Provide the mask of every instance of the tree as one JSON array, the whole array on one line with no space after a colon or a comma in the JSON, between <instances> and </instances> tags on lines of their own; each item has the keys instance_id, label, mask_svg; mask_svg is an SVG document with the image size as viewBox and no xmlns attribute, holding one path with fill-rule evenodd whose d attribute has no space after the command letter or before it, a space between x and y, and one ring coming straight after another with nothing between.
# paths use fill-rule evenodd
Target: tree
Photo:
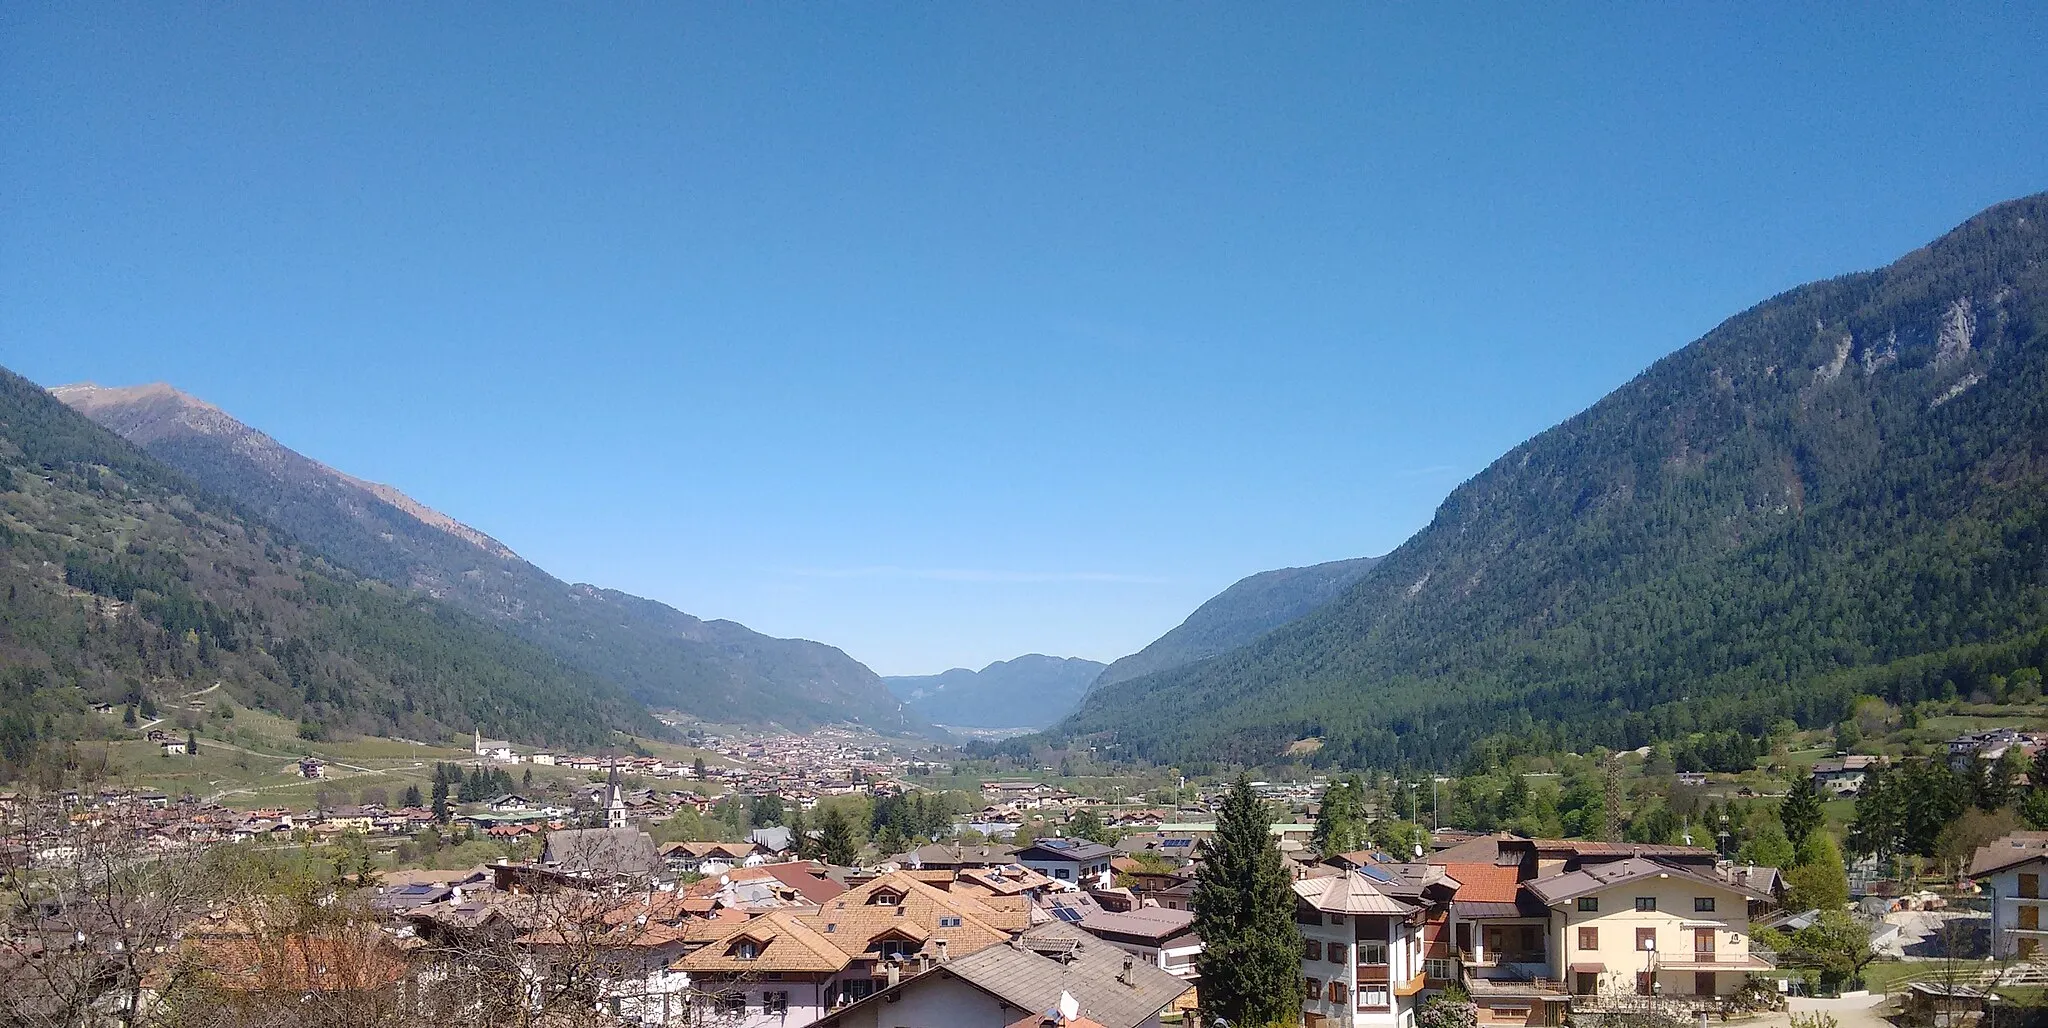
<instances>
[{"instance_id":1,"label":"tree","mask_svg":"<svg viewBox=\"0 0 2048 1028\"><path fill-rule=\"evenodd\" d=\"M693 776L696 780L703 781L708 777L706 763L704 759L700 757L694 760L692 766Z\"/></svg>"},{"instance_id":2,"label":"tree","mask_svg":"<svg viewBox=\"0 0 2048 1028\"><path fill-rule=\"evenodd\" d=\"M1795 862L1795 851L1776 819L1765 822L1750 839L1743 844L1738 855L1743 862L1758 866L1778 868L1782 870L1791 868Z\"/></svg>"},{"instance_id":3,"label":"tree","mask_svg":"<svg viewBox=\"0 0 2048 1028\"><path fill-rule=\"evenodd\" d=\"M193 731L189 730L186 742L186 754L189 756L196 756L198 752L198 747L196 741L196 736Z\"/></svg>"},{"instance_id":4,"label":"tree","mask_svg":"<svg viewBox=\"0 0 2048 1028\"><path fill-rule=\"evenodd\" d=\"M808 824L801 807L793 805L786 825L791 833L791 843L799 860L812 860L817 858L818 850L816 842L813 838Z\"/></svg>"},{"instance_id":5,"label":"tree","mask_svg":"<svg viewBox=\"0 0 2048 1028\"><path fill-rule=\"evenodd\" d=\"M449 784L447 780L437 776L432 788L432 812L434 819L437 823L446 824L450 819L449 796Z\"/></svg>"},{"instance_id":6,"label":"tree","mask_svg":"<svg viewBox=\"0 0 2048 1028\"><path fill-rule=\"evenodd\" d=\"M1878 764L1867 769L1855 802L1855 816L1850 826L1847 842L1850 853L1876 857L1880 864L1888 867L1901 848L1905 839L1906 817L1903 794L1886 767Z\"/></svg>"},{"instance_id":7,"label":"tree","mask_svg":"<svg viewBox=\"0 0 2048 1028\"><path fill-rule=\"evenodd\" d=\"M1416 1028L1477 1028L1477 1008L1463 988L1454 983L1425 1002L1416 1014Z\"/></svg>"},{"instance_id":8,"label":"tree","mask_svg":"<svg viewBox=\"0 0 2048 1028\"><path fill-rule=\"evenodd\" d=\"M1325 857L1362 848L1366 842L1367 830L1364 788L1355 775L1346 780L1333 783L1325 789L1320 801L1314 833L1310 841L1318 854Z\"/></svg>"},{"instance_id":9,"label":"tree","mask_svg":"<svg viewBox=\"0 0 2048 1028\"><path fill-rule=\"evenodd\" d=\"M1849 892L1846 870L1840 851L1831 835L1825 831L1814 831L1798 849L1796 860L1797 866L1785 874L1788 908L1795 910L1814 909L1825 911L1843 909L1849 902Z\"/></svg>"},{"instance_id":10,"label":"tree","mask_svg":"<svg viewBox=\"0 0 2048 1028\"><path fill-rule=\"evenodd\" d=\"M1825 816L1822 797L1819 788L1809 774L1798 779L1788 791L1779 809L1779 817L1786 837L1796 849L1823 823Z\"/></svg>"},{"instance_id":11,"label":"tree","mask_svg":"<svg viewBox=\"0 0 2048 1028\"><path fill-rule=\"evenodd\" d=\"M782 825L786 816L785 805L781 797L774 794L765 794L754 797L751 802L750 817L752 824L759 827Z\"/></svg>"},{"instance_id":12,"label":"tree","mask_svg":"<svg viewBox=\"0 0 2048 1028\"><path fill-rule=\"evenodd\" d=\"M124 727L135 728L138 722L136 708L132 703L125 706L122 721Z\"/></svg>"},{"instance_id":13,"label":"tree","mask_svg":"<svg viewBox=\"0 0 2048 1028\"><path fill-rule=\"evenodd\" d=\"M1834 731L1834 747L1838 753L1851 753L1862 743L1863 733L1857 721L1853 719L1846 719L1836 725Z\"/></svg>"},{"instance_id":14,"label":"tree","mask_svg":"<svg viewBox=\"0 0 2048 1028\"><path fill-rule=\"evenodd\" d=\"M1068 831L1074 837L1104 844L1112 842L1114 837L1092 808L1084 808L1073 816L1068 825Z\"/></svg>"},{"instance_id":15,"label":"tree","mask_svg":"<svg viewBox=\"0 0 2048 1028\"><path fill-rule=\"evenodd\" d=\"M1196 963L1203 982L1200 1001L1205 1023L1222 1018L1241 1026L1292 1023L1298 1019L1301 990L1300 937L1293 918L1295 899L1288 870L1269 832L1271 817L1244 774L1240 774L1224 801L1214 837L1196 879L1194 895L1195 928L1206 944Z\"/></svg>"},{"instance_id":16,"label":"tree","mask_svg":"<svg viewBox=\"0 0 2048 1028\"><path fill-rule=\"evenodd\" d=\"M1959 873L1968 866L1972 856L1977 849L2021 829L2022 823L2018 815L2010 810L1986 811L1970 809L1941 829L1937 837L1934 855L1944 862L1952 872Z\"/></svg>"},{"instance_id":17,"label":"tree","mask_svg":"<svg viewBox=\"0 0 2048 1028\"><path fill-rule=\"evenodd\" d=\"M421 792L416 784L410 784L404 792L401 805L408 808L416 808L423 805L423 800Z\"/></svg>"},{"instance_id":18,"label":"tree","mask_svg":"<svg viewBox=\"0 0 2048 1028\"><path fill-rule=\"evenodd\" d=\"M1819 971L1823 991L1834 992L1858 982L1862 969L1876 957L1868 945L1869 932L1843 909L1823 907L1814 924L1791 934L1788 948L1780 953L1781 960L1789 965L1812 968Z\"/></svg>"},{"instance_id":19,"label":"tree","mask_svg":"<svg viewBox=\"0 0 2048 1028\"><path fill-rule=\"evenodd\" d=\"M854 866L858 855L858 847L848 820L835 806L826 809L820 820L820 833L818 848L825 863L841 866Z\"/></svg>"}]
</instances>

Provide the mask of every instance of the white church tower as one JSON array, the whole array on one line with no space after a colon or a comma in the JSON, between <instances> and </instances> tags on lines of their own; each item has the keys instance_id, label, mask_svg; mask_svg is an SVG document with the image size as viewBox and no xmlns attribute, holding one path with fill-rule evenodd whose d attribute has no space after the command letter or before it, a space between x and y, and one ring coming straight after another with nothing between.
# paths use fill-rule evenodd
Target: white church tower
<instances>
[{"instance_id":1,"label":"white church tower","mask_svg":"<svg viewBox=\"0 0 2048 1028\"><path fill-rule=\"evenodd\" d=\"M611 764L605 796L606 827L612 829L622 829L627 827L626 810L623 798L621 779L615 758Z\"/></svg>"}]
</instances>

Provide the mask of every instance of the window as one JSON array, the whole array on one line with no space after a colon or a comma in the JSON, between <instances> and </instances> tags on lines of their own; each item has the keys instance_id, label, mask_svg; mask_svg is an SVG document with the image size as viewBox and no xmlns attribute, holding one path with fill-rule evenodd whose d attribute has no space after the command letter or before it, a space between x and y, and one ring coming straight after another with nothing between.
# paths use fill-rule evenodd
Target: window
<instances>
[{"instance_id":1,"label":"window","mask_svg":"<svg viewBox=\"0 0 2048 1028\"><path fill-rule=\"evenodd\" d=\"M762 1012L769 1014L786 1014L788 1010L788 993L785 991L763 992Z\"/></svg>"},{"instance_id":2,"label":"window","mask_svg":"<svg viewBox=\"0 0 2048 1028\"><path fill-rule=\"evenodd\" d=\"M1531 1012L1529 1007L1492 1007L1491 1012L1492 1020L1526 1020Z\"/></svg>"},{"instance_id":3,"label":"window","mask_svg":"<svg viewBox=\"0 0 2048 1028\"><path fill-rule=\"evenodd\" d=\"M1322 953L1322 945L1320 941L1312 939L1304 940L1303 946L1305 959L1312 960L1320 960Z\"/></svg>"},{"instance_id":4,"label":"window","mask_svg":"<svg viewBox=\"0 0 2048 1028\"><path fill-rule=\"evenodd\" d=\"M1656 928L1637 928L1635 932L1635 950L1640 951L1651 951L1656 949Z\"/></svg>"},{"instance_id":5,"label":"window","mask_svg":"<svg viewBox=\"0 0 2048 1028\"><path fill-rule=\"evenodd\" d=\"M2038 873L2023 873L2018 875L2018 896L2022 898L2040 898L2040 877Z\"/></svg>"},{"instance_id":6,"label":"window","mask_svg":"<svg viewBox=\"0 0 2048 1028\"><path fill-rule=\"evenodd\" d=\"M723 1013L737 1014L745 1012L747 1008L746 995L740 992L728 992L720 995L717 1000L718 1007Z\"/></svg>"},{"instance_id":7,"label":"window","mask_svg":"<svg viewBox=\"0 0 2048 1028\"><path fill-rule=\"evenodd\" d=\"M1598 934L1598 929L1591 927L1582 927L1578 929L1577 940L1578 948L1582 950L1595 950L1599 949Z\"/></svg>"},{"instance_id":8,"label":"window","mask_svg":"<svg viewBox=\"0 0 2048 1028\"><path fill-rule=\"evenodd\" d=\"M1348 986L1342 981L1332 980L1328 985L1328 999L1331 1003L1340 1004L1348 1002Z\"/></svg>"},{"instance_id":9,"label":"window","mask_svg":"<svg viewBox=\"0 0 2048 1028\"><path fill-rule=\"evenodd\" d=\"M1065 868L1059 868L1054 870L1054 875L1058 880L1070 880L1069 870Z\"/></svg>"},{"instance_id":10,"label":"window","mask_svg":"<svg viewBox=\"0 0 2048 1028\"><path fill-rule=\"evenodd\" d=\"M1710 913L1716 911L1716 899L1713 897L1694 897L1693 908L1695 912L1705 912Z\"/></svg>"},{"instance_id":11,"label":"window","mask_svg":"<svg viewBox=\"0 0 2048 1028\"><path fill-rule=\"evenodd\" d=\"M915 952L918 944L898 939L892 939L881 942L878 946L878 953L882 959L900 959Z\"/></svg>"},{"instance_id":12,"label":"window","mask_svg":"<svg viewBox=\"0 0 2048 1028\"><path fill-rule=\"evenodd\" d=\"M1332 942L1327 945L1326 954L1328 962L1341 964L1345 961L1347 948L1344 943Z\"/></svg>"},{"instance_id":13,"label":"window","mask_svg":"<svg viewBox=\"0 0 2048 1028\"><path fill-rule=\"evenodd\" d=\"M758 943L751 940L742 940L735 945L733 954L736 959L745 960L754 960L758 958L760 952Z\"/></svg>"},{"instance_id":14,"label":"window","mask_svg":"<svg viewBox=\"0 0 2048 1028\"><path fill-rule=\"evenodd\" d=\"M1656 897L1652 896L1643 897L1639 896L1634 899L1635 909L1638 912L1655 912L1657 909L1657 902Z\"/></svg>"},{"instance_id":15,"label":"window","mask_svg":"<svg viewBox=\"0 0 2048 1028\"><path fill-rule=\"evenodd\" d=\"M1305 998L1309 1000L1316 1000L1321 998L1321 983L1319 979L1311 977L1304 979L1304 988Z\"/></svg>"},{"instance_id":16,"label":"window","mask_svg":"<svg viewBox=\"0 0 2048 1028\"><path fill-rule=\"evenodd\" d=\"M1387 963L1387 950L1385 941L1368 940L1358 943L1358 963L1366 965L1383 965Z\"/></svg>"},{"instance_id":17,"label":"window","mask_svg":"<svg viewBox=\"0 0 2048 1028\"><path fill-rule=\"evenodd\" d=\"M959 927L962 923L961 917L941 917L939 920L939 927Z\"/></svg>"},{"instance_id":18,"label":"window","mask_svg":"<svg viewBox=\"0 0 2048 1028\"><path fill-rule=\"evenodd\" d=\"M1384 987L1376 986L1374 987L1361 987L1357 992L1357 1005L1359 1009L1382 1009L1388 1006L1388 990Z\"/></svg>"},{"instance_id":19,"label":"window","mask_svg":"<svg viewBox=\"0 0 2048 1028\"><path fill-rule=\"evenodd\" d=\"M1580 912L1599 912L1599 902L1597 897L1583 897L1577 900L1577 910Z\"/></svg>"}]
</instances>

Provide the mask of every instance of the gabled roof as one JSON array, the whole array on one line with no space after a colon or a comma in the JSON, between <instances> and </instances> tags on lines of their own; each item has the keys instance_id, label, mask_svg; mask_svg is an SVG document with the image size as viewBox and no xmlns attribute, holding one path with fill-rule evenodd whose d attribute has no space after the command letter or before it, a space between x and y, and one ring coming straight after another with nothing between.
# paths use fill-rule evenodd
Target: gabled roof
<instances>
[{"instance_id":1,"label":"gabled roof","mask_svg":"<svg viewBox=\"0 0 2048 1028\"><path fill-rule=\"evenodd\" d=\"M831 941L790 912L774 911L737 925L701 948L674 961L670 968L695 973L806 972L829 973L844 969L852 959ZM741 959L734 952L742 939L757 942L761 948L754 960Z\"/></svg>"},{"instance_id":2,"label":"gabled roof","mask_svg":"<svg viewBox=\"0 0 2048 1028\"><path fill-rule=\"evenodd\" d=\"M1089 934L1146 941L1155 945L1183 936L1192 936L1194 915L1191 911L1154 907L1142 907L1126 912L1102 911L1090 914L1081 923L1080 927Z\"/></svg>"},{"instance_id":3,"label":"gabled roof","mask_svg":"<svg viewBox=\"0 0 2048 1028\"><path fill-rule=\"evenodd\" d=\"M1298 897L1317 909L1328 913L1372 914L1404 916L1415 911L1416 907L1393 898L1386 890L1357 869L1343 873L1293 882L1293 888Z\"/></svg>"},{"instance_id":4,"label":"gabled roof","mask_svg":"<svg viewBox=\"0 0 2048 1028\"><path fill-rule=\"evenodd\" d=\"M804 922L849 956L862 956L882 932L912 924L927 932L930 939L946 938L950 955L956 956L1004 941L1010 934L1010 926L1021 930L1025 916L1020 912L1000 911L969 896L949 893L899 871L881 876L828 902L818 911L802 915ZM880 892L902 897L895 903L870 902ZM944 923L957 919L957 924Z\"/></svg>"},{"instance_id":5,"label":"gabled roof","mask_svg":"<svg viewBox=\"0 0 2048 1028\"><path fill-rule=\"evenodd\" d=\"M1696 872L1692 869L1643 857L1631 858L1587 866L1578 870L1526 883L1529 891L1545 904L1551 907L1612 888L1643 880L1662 878L1678 878L1697 885L1740 894L1750 899L1769 900L1771 896L1739 884Z\"/></svg>"},{"instance_id":6,"label":"gabled roof","mask_svg":"<svg viewBox=\"0 0 2048 1028\"><path fill-rule=\"evenodd\" d=\"M1969 873L1973 877L1993 874L2048 855L2048 831L2021 831L2006 836L1977 849L1973 855Z\"/></svg>"},{"instance_id":7,"label":"gabled roof","mask_svg":"<svg viewBox=\"0 0 2048 1028\"><path fill-rule=\"evenodd\" d=\"M1513 903L1520 889L1518 869L1512 866L1504 867L1490 862L1483 863L1443 863L1446 872L1459 883L1455 899L1461 902Z\"/></svg>"},{"instance_id":8,"label":"gabled roof","mask_svg":"<svg viewBox=\"0 0 2048 1028\"><path fill-rule=\"evenodd\" d=\"M1107 861L1116 855L1116 851L1111 847L1085 840L1056 838L1038 840L1029 846L1018 849L1016 860L1071 861L1086 863L1100 861Z\"/></svg>"},{"instance_id":9,"label":"gabled roof","mask_svg":"<svg viewBox=\"0 0 2048 1028\"><path fill-rule=\"evenodd\" d=\"M1075 1001L1077 1017L1061 1022L1068 1028L1084 1028L1092 1024L1107 1028L1133 1028L1147 1023L1192 986L1148 962L1129 958L1122 950L1063 924L1052 923L1034 928L1012 944L994 946L938 966L815 1022L831 1028L868 1004L894 1002L903 992L924 988L927 983L949 979L960 981L1027 1013L1012 1024L1039 1025L1045 1013L1058 1009L1063 993Z\"/></svg>"}]
</instances>

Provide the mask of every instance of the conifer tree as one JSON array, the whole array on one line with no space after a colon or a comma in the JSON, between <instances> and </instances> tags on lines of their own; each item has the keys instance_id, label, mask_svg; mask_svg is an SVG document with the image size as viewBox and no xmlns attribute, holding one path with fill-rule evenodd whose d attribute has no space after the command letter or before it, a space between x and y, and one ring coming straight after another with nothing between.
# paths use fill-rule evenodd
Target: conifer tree
<instances>
[{"instance_id":1,"label":"conifer tree","mask_svg":"<svg viewBox=\"0 0 2048 1028\"><path fill-rule=\"evenodd\" d=\"M1779 816L1787 838L1797 850L1824 821L1823 801L1818 787L1809 775L1799 778L1788 791L1780 807Z\"/></svg>"},{"instance_id":2,"label":"conifer tree","mask_svg":"<svg viewBox=\"0 0 2048 1028\"><path fill-rule=\"evenodd\" d=\"M1325 857L1362 848L1367 840L1367 827L1364 802L1365 798L1363 785L1355 774L1348 779L1332 783L1325 791L1319 804L1315 829L1311 841L1318 854Z\"/></svg>"},{"instance_id":3,"label":"conifer tree","mask_svg":"<svg viewBox=\"0 0 2048 1028\"><path fill-rule=\"evenodd\" d=\"M787 826L791 834L791 844L798 859L805 860L815 860L818 852L816 843L811 836L809 826L800 805L792 804Z\"/></svg>"},{"instance_id":4,"label":"conifer tree","mask_svg":"<svg viewBox=\"0 0 2048 1028\"><path fill-rule=\"evenodd\" d=\"M422 795L417 785L408 785L403 797L402 806L409 808L417 808L423 804Z\"/></svg>"},{"instance_id":5,"label":"conifer tree","mask_svg":"<svg viewBox=\"0 0 2048 1028\"><path fill-rule=\"evenodd\" d=\"M1299 1022L1301 938L1294 922L1295 899L1289 873L1270 834L1271 815L1241 774L1224 802L1216 830L1196 879L1194 927L1206 944L1196 963L1202 979L1201 1006L1205 1024L1221 1018L1243 1028Z\"/></svg>"},{"instance_id":6,"label":"conifer tree","mask_svg":"<svg viewBox=\"0 0 2048 1028\"><path fill-rule=\"evenodd\" d=\"M818 848L823 860L827 863L840 866L852 866L857 859L858 849L850 824L842 812L837 807L827 809L821 818Z\"/></svg>"},{"instance_id":7,"label":"conifer tree","mask_svg":"<svg viewBox=\"0 0 2048 1028\"><path fill-rule=\"evenodd\" d=\"M446 824L450 819L449 801L449 781L437 770L437 776L432 789L432 812L434 819L437 823Z\"/></svg>"}]
</instances>

